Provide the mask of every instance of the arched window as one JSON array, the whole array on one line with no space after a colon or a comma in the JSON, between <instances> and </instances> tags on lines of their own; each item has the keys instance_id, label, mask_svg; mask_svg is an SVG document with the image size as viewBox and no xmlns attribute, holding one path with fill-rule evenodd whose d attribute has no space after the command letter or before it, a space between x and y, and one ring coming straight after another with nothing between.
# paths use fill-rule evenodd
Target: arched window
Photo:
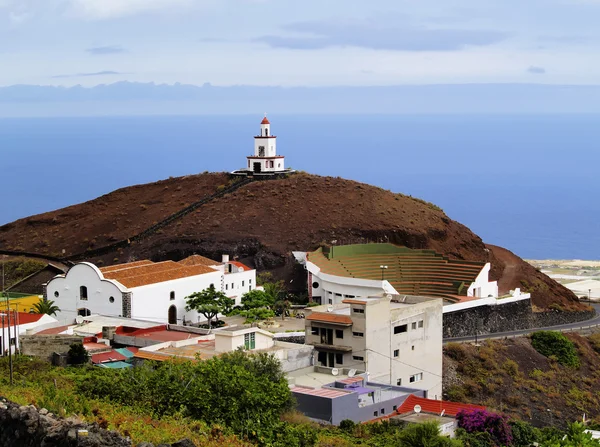
<instances>
[{"instance_id":1,"label":"arched window","mask_svg":"<svg viewBox=\"0 0 600 447\"><path fill-rule=\"evenodd\" d=\"M268 136L269 134L269 132L268 128L265 128L265 136Z\"/></svg>"},{"instance_id":2,"label":"arched window","mask_svg":"<svg viewBox=\"0 0 600 447\"><path fill-rule=\"evenodd\" d=\"M170 300L175 300L175 291L171 291L170 294Z\"/></svg>"},{"instance_id":3,"label":"arched window","mask_svg":"<svg viewBox=\"0 0 600 447\"><path fill-rule=\"evenodd\" d=\"M88 291L86 286L80 286L80 300L88 300Z\"/></svg>"}]
</instances>

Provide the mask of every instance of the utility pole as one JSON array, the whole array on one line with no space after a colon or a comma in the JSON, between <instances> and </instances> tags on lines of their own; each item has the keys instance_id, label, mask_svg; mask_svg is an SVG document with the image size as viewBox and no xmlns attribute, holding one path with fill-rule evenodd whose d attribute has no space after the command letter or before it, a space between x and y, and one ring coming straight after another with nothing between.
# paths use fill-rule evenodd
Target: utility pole
<instances>
[{"instance_id":1,"label":"utility pole","mask_svg":"<svg viewBox=\"0 0 600 447\"><path fill-rule=\"evenodd\" d=\"M12 357L11 336L11 331L10 327L11 323L10 318L11 309L10 308L9 297L5 290L5 273L4 266L5 262L3 260L2 265L2 293L6 299L6 303L8 318L8 341L9 361L9 365L10 385L13 386L13 361Z\"/></svg>"}]
</instances>

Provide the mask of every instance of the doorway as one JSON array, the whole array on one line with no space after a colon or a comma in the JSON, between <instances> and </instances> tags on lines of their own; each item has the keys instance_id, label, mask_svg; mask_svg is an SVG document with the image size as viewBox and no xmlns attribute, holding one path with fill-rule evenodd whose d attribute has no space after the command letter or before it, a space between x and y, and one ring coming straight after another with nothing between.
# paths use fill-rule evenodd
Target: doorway
<instances>
[{"instance_id":1,"label":"doorway","mask_svg":"<svg viewBox=\"0 0 600 447\"><path fill-rule=\"evenodd\" d=\"M173 305L169 307L168 314L168 323L171 324L176 325L177 323L177 309L175 305Z\"/></svg>"},{"instance_id":2,"label":"doorway","mask_svg":"<svg viewBox=\"0 0 600 447\"><path fill-rule=\"evenodd\" d=\"M260 173L261 171L261 163L259 162L254 162L253 165L253 171L256 173Z\"/></svg>"}]
</instances>

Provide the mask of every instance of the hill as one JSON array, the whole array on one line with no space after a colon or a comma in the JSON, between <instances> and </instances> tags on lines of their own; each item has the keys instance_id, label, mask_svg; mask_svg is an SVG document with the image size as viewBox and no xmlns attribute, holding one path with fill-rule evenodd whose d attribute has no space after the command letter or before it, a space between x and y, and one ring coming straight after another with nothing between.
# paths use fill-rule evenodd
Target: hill
<instances>
[{"instance_id":1,"label":"hill","mask_svg":"<svg viewBox=\"0 0 600 447\"><path fill-rule=\"evenodd\" d=\"M561 365L554 356L546 357L535 350L529 337L504 340L489 340L478 346L452 343L445 346L443 384L445 398L478 404L509 414L537 426L552 425L564 427L570 422L581 419L583 414L596 424L600 421L600 402L597 391L600 380L600 333L586 337L575 333L565 334L574 343L581 364L575 368Z\"/></svg>"},{"instance_id":2,"label":"hill","mask_svg":"<svg viewBox=\"0 0 600 447\"><path fill-rule=\"evenodd\" d=\"M183 209L219 191L226 191L233 184L226 173L205 173L124 188L85 203L15 221L0 227L0 250L37 253L49 256L86 259L105 265L137 259L174 260L196 253L217 259L225 252L253 265L260 270L272 270L276 276L290 280L302 278L290 255L292 250L314 250L321 244L335 242L340 244L373 241L387 241L413 248L431 248L454 259L492 262L491 278L499 280L501 294L517 287L533 292L533 303L541 309L553 305L569 311L580 307L575 295L507 250L491 245L486 246L480 238L463 225L449 218L439 207L421 200L350 180L299 173L283 179L251 182L189 211L177 219L140 238L134 236ZM97 249L125 240L123 244L104 250Z\"/></svg>"}]
</instances>

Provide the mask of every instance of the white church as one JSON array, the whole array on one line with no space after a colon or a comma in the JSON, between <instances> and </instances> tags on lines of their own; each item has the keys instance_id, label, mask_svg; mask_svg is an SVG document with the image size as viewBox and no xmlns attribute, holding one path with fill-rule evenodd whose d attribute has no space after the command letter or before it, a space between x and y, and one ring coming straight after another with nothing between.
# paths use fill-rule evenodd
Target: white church
<instances>
[{"instance_id":1,"label":"white church","mask_svg":"<svg viewBox=\"0 0 600 447\"><path fill-rule=\"evenodd\" d=\"M260 134L254 137L255 141L254 148L254 154L247 157L247 167L232 172L233 175L254 176L268 176L284 174L294 172L293 170L285 168L285 156L277 154L276 141L276 136L271 133L271 125L265 114L265 116L260 125Z\"/></svg>"}]
</instances>

